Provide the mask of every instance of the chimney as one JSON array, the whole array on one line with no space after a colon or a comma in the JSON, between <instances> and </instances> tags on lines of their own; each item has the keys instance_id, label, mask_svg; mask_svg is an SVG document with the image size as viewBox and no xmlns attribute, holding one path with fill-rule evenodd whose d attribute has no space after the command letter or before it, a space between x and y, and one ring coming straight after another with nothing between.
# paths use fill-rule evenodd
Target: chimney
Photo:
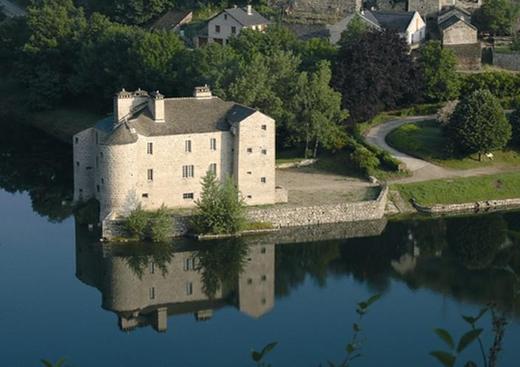
<instances>
[{"instance_id":1,"label":"chimney","mask_svg":"<svg viewBox=\"0 0 520 367\"><path fill-rule=\"evenodd\" d=\"M208 85L206 84L207 85L195 87L194 89L193 96L197 99L211 99L212 97L212 93Z\"/></svg>"},{"instance_id":2,"label":"chimney","mask_svg":"<svg viewBox=\"0 0 520 367\"><path fill-rule=\"evenodd\" d=\"M127 91L124 88L114 96L114 124L116 125L125 121L129 118L146 102L148 98L148 94L146 91L139 89L135 92L131 92Z\"/></svg>"},{"instance_id":3,"label":"chimney","mask_svg":"<svg viewBox=\"0 0 520 367\"><path fill-rule=\"evenodd\" d=\"M249 3L247 6L247 13L248 15L252 15L252 7Z\"/></svg>"},{"instance_id":4,"label":"chimney","mask_svg":"<svg viewBox=\"0 0 520 367\"><path fill-rule=\"evenodd\" d=\"M165 122L165 116L164 97L159 91L151 92L148 102L148 107L152 115L154 122L161 123Z\"/></svg>"}]
</instances>

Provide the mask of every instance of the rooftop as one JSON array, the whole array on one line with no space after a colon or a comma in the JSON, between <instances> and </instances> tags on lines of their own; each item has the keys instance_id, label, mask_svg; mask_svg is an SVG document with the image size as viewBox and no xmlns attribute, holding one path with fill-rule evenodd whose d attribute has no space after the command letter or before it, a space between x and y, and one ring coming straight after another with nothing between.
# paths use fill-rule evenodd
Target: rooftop
<instances>
[{"instance_id":1,"label":"rooftop","mask_svg":"<svg viewBox=\"0 0 520 367\"><path fill-rule=\"evenodd\" d=\"M232 17L243 26L248 26L264 24L268 24L271 22L258 13L255 9L251 8L251 12L252 13L248 14L247 7L238 7L226 9L223 11L228 14Z\"/></svg>"},{"instance_id":2,"label":"rooftop","mask_svg":"<svg viewBox=\"0 0 520 367\"><path fill-rule=\"evenodd\" d=\"M414 16L416 12L399 12L377 11L364 11L362 14L363 17L372 23L384 29L393 30L403 34L406 31Z\"/></svg>"},{"instance_id":3,"label":"rooftop","mask_svg":"<svg viewBox=\"0 0 520 367\"><path fill-rule=\"evenodd\" d=\"M163 30L170 30L176 26L193 12L189 11L177 10L170 10L154 22L151 27L152 29Z\"/></svg>"}]
</instances>

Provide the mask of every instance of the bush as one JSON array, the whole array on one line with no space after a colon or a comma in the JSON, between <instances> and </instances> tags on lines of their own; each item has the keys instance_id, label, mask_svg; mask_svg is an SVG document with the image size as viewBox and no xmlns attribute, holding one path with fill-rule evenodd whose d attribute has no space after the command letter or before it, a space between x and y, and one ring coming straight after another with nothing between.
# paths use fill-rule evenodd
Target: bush
<instances>
[{"instance_id":1,"label":"bush","mask_svg":"<svg viewBox=\"0 0 520 367\"><path fill-rule=\"evenodd\" d=\"M518 106L518 108L514 110L510 117L510 121L512 129L512 138L511 143L516 146L520 148L520 106Z\"/></svg>"},{"instance_id":2,"label":"bush","mask_svg":"<svg viewBox=\"0 0 520 367\"><path fill-rule=\"evenodd\" d=\"M390 171L399 171L400 169L401 163L398 159L394 158L391 154L386 151L381 151L378 156L377 156L380 161L383 168Z\"/></svg>"},{"instance_id":3,"label":"bush","mask_svg":"<svg viewBox=\"0 0 520 367\"><path fill-rule=\"evenodd\" d=\"M153 242L166 242L170 236L171 232L171 216L169 212L163 204L160 209L155 212L151 214L150 227L150 237Z\"/></svg>"},{"instance_id":4,"label":"bush","mask_svg":"<svg viewBox=\"0 0 520 367\"><path fill-rule=\"evenodd\" d=\"M370 174L371 172L379 167L380 161L375 154L365 147L360 145L355 150L355 151L350 154L350 158L353 164L367 174Z\"/></svg>"},{"instance_id":5,"label":"bush","mask_svg":"<svg viewBox=\"0 0 520 367\"><path fill-rule=\"evenodd\" d=\"M146 236L146 231L149 223L150 215L139 206L133 210L127 218L125 225L126 230L133 236L137 237L140 239L144 239Z\"/></svg>"},{"instance_id":6,"label":"bush","mask_svg":"<svg viewBox=\"0 0 520 367\"><path fill-rule=\"evenodd\" d=\"M471 94L473 91L481 89L487 89L495 96L499 98L510 97L514 97L520 94L520 74L516 74L507 72L488 72L464 75L462 79L462 84L460 96L465 96Z\"/></svg>"}]
</instances>

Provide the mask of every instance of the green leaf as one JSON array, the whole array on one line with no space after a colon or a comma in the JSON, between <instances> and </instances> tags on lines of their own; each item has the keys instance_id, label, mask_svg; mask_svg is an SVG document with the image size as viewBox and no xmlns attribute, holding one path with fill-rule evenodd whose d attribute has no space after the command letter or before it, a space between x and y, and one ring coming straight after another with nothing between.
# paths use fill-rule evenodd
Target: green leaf
<instances>
[{"instance_id":1,"label":"green leaf","mask_svg":"<svg viewBox=\"0 0 520 367\"><path fill-rule=\"evenodd\" d=\"M358 307L363 310L364 310L368 307L368 303L366 302L360 302L359 304L358 302Z\"/></svg>"},{"instance_id":2,"label":"green leaf","mask_svg":"<svg viewBox=\"0 0 520 367\"><path fill-rule=\"evenodd\" d=\"M276 347L277 343L278 342L274 342L267 344L260 352L254 351L252 351L251 356L253 360L253 361L258 362L262 360L266 354L273 350Z\"/></svg>"},{"instance_id":3,"label":"green leaf","mask_svg":"<svg viewBox=\"0 0 520 367\"><path fill-rule=\"evenodd\" d=\"M455 363L456 359L457 358L453 355L449 353L442 351L434 351L429 354L431 355L437 359L443 366L448 367L453 367Z\"/></svg>"},{"instance_id":4,"label":"green leaf","mask_svg":"<svg viewBox=\"0 0 520 367\"><path fill-rule=\"evenodd\" d=\"M468 332L461 337L457 348L457 352L459 353L461 352L479 337L483 330L484 329L476 329Z\"/></svg>"},{"instance_id":5,"label":"green leaf","mask_svg":"<svg viewBox=\"0 0 520 367\"><path fill-rule=\"evenodd\" d=\"M271 343L270 343L264 347L261 353L264 355L270 352L275 348L278 343L277 342L273 342Z\"/></svg>"},{"instance_id":6,"label":"green leaf","mask_svg":"<svg viewBox=\"0 0 520 367\"><path fill-rule=\"evenodd\" d=\"M375 302L379 300L381 298L381 294L376 294L371 297L366 301L367 307L371 305Z\"/></svg>"},{"instance_id":7,"label":"green leaf","mask_svg":"<svg viewBox=\"0 0 520 367\"><path fill-rule=\"evenodd\" d=\"M354 323L353 326L353 331L356 332L360 332L361 330L360 326L356 323Z\"/></svg>"},{"instance_id":8,"label":"green leaf","mask_svg":"<svg viewBox=\"0 0 520 367\"><path fill-rule=\"evenodd\" d=\"M252 351L251 356L253 360L253 361L258 362L262 359L262 354L256 351Z\"/></svg>"},{"instance_id":9,"label":"green leaf","mask_svg":"<svg viewBox=\"0 0 520 367\"><path fill-rule=\"evenodd\" d=\"M47 360L42 359L41 362L45 367L53 367L53 364Z\"/></svg>"},{"instance_id":10,"label":"green leaf","mask_svg":"<svg viewBox=\"0 0 520 367\"><path fill-rule=\"evenodd\" d=\"M355 346L351 343L349 343L348 345L347 343L346 349L347 353L351 354L352 353L356 350Z\"/></svg>"},{"instance_id":11,"label":"green leaf","mask_svg":"<svg viewBox=\"0 0 520 367\"><path fill-rule=\"evenodd\" d=\"M482 308L479 313L476 317L466 316L463 315L462 317L465 321L471 325L474 325L488 310L488 308Z\"/></svg>"},{"instance_id":12,"label":"green leaf","mask_svg":"<svg viewBox=\"0 0 520 367\"><path fill-rule=\"evenodd\" d=\"M439 329L434 329L434 332L452 349L456 348L455 347L455 344L453 339L451 335L447 330L438 328Z\"/></svg>"}]
</instances>

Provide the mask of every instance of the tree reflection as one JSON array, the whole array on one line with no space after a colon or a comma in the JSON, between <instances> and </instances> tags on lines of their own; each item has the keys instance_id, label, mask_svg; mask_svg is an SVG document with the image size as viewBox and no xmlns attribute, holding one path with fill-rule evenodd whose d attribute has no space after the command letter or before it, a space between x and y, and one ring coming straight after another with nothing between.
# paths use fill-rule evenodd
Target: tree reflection
<instances>
[{"instance_id":1,"label":"tree reflection","mask_svg":"<svg viewBox=\"0 0 520 367\"><path fill-rule=\"evenodd\" d=\"M127 243L121 246L125 247L123 252L117 254L122 257L123 257L130 268L138 277L141 280L145 270L151 262L160 270L163 276L167 274L168 270L168 264L173 260L175 249L172 244L164 243Z\"/></svg>"},{"instance_id":2,"label":"tree reflection","mask_svg":"<svg viewBox=\"0 0 520 367\"><path fill-rule=\"evenodd\" d=\"M72 199L72 150L70 146L59 142L32 128L21 124L1 122L2 130L0 137L0 187L10 193L27 191L31 199L33 210L40 215L46 217L53 222L60 222L71 215L71 206L62 204Z\"/></svg>"}]
</instances>

